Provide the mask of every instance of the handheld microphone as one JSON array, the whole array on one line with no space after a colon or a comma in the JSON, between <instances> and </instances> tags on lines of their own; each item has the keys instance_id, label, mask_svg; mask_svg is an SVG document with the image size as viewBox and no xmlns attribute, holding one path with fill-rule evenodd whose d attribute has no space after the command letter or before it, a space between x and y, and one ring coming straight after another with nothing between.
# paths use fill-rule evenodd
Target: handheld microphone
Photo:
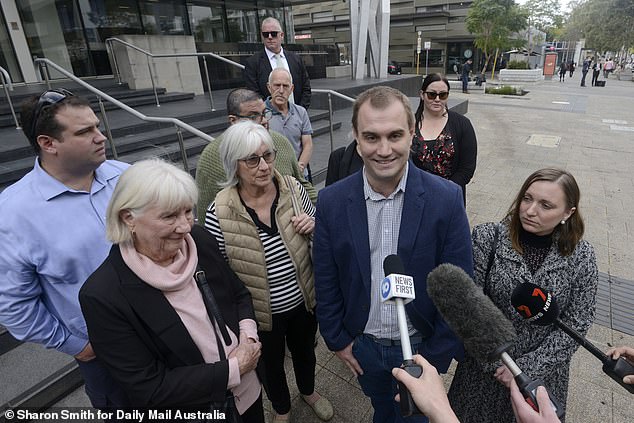
<instances>
[{"instance_id":1,"label":"handheld microphone","mask_svg":"<svg viewBox=\"0 0 634 423\"><path fill-rule=\"evenodd\" d=\"M513 375L522 395L532 408L538 411L536 392L538 386L545 386L542 380L538 379L534 380L524 373L508 353L511 346L517 335L513 325L506 317L461 268L451 264L441 264L428 275L427 284L427 293L449 326L463 342L466 350L479 362L487 362L494 361L499 358ZM561 418L564 413L559 401L548 391L553 410Z\"/></svg>"},{"instance_id":2,"label":"handheld microphone","mask_svg":"<svg viewBox=\"0 0 634 423\"><path fill-rule=\"evenodd\" d=\"M383 265L385 277L381 285L381 298L384 303L396 304L398 326L400 335L403 358L402 368L410 375L417 378L422 375L422 368L413 361L405 310L404 305L410 302L415 298L414 283L413 277L405 275L404 267L400 258L396 255L388 255L384 260ZM422 414L416 406L410 392L402 382L398 382L399 388L401 414L405 417L415 414Z\"/></svg>"},{"instance_id":3,"label":"handheld microphone","mask_svg":"<svg viewBox=\"0 0 634 423\"><path fill-rule=\"evenodd\" d=\"M559 307L554 296L549 292L534 284L526 282L518 285L514 290L511 297L511 303L518 313L525 319L534 324L544 326L552 324L559 328L603 363L602 371L630 392L634 394L634 385L623 383L623 378L628 375L634 375L634 366L621 357L615 360L605 354L574 329L559 319Z\"/></svg>"}]
</instances>

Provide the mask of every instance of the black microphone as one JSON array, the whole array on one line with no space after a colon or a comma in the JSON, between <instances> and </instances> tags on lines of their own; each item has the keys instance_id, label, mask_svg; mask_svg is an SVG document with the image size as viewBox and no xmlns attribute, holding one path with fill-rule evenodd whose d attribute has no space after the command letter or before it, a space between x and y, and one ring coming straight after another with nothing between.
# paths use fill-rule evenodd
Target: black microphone
<instances>
[{"instance_id":1,"label":"black microphone","mask_svg":"<svg viewBox=\"0 0 634 423\"><path fill-rule=\"evenodd\" d=\"M479 362L490 362L500 359L513 375L520 390L526 401L538 412L538 406L536 392L538 386L545 386L541 379L534 380L524 373L510 356L508 352L517 335L513 325L506 317L461 268L451 264L441 264L428 274L427 285L427 293L449 326L463 342L466 350ZM561 418L564 413L559 401L548 391L553 410Z\"/></svg>"},{"instance_id":2,"label":"black microphone","mask_svg":"<svg viewBox=\"0 0 634 423\"><path fill-rule=\"evenodd\" d=\"M621 357L615 360L605 354L574 329L559 319L559 307L554 296L544 289L534 284L526 282L518 285L514 290L511 297L511 303L519 314L531 323L544 326L553 324L567 334L576 342L596 357L603 363L602 371L630 392L634 394L634 385L623 383L623 377L634 374L634 366Z\"/></svg>"},{"instance_id":3,"label":"black microphone","mask_svg":"<svg viewBox=\"0 0 634 423\"><path fill-rule=\"evenodd\" d=\"M385 277L381 285L381 298L383 302L396 304L397 320L401 341L401 345L403 357L402 369L412 376L417 378L422 375L422 367L417 364L413 361L411 348L404 305L415 298L414 283L413 278L405 273L403 264L400 258L396 255L388 255L384 260L383 265ZM402 382L398 382L399 388L401 414L405 417L415 414L422 414L420 410L416 407L410 392Z\"/></svg>"}]
</instances>

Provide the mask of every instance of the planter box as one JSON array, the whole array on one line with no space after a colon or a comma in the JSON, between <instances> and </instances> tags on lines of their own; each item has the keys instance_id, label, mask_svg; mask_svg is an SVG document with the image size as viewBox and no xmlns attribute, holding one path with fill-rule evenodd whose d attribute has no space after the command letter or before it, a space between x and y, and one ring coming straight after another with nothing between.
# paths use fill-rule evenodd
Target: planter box
<instances>
[{"instance_id":1,"label":"planter box","mask_svg":"<svg viewBox=\"0 0 634 423\"><path fill-rule=\"evenodd\" d=\"M503 69L499 71L499 81L504 83L509 82L513 83L516 82L522 82L526 83L537 82L544 80L542 69L517 70Z\"/></svg>"}]
</instances>

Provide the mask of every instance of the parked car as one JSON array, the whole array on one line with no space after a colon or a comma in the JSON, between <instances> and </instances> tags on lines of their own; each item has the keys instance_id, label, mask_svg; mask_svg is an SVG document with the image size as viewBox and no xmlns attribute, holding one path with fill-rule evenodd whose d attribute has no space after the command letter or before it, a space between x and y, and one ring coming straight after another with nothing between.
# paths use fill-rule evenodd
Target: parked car
<instances>
[{"instance_id":1,"label":"parked car","mask_svg":"<svg viewBox=\"0 0 634 423\"><path fill-rule=\"evenodd\" d=\"M391 61L388 65L388 74L400 75L402 72L401 66L396 62L395 61Z\"/></svg>"}]
</instances>

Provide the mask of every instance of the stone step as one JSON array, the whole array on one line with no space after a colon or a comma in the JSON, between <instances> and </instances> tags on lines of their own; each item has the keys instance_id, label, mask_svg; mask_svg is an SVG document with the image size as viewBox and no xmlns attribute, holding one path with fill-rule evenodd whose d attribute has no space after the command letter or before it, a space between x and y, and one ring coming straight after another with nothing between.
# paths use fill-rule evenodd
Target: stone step
<instances>
[{"instance_id":1,"label":"stone step","mask_svg":"<svg viewBox=\"0 0 634 423\"><path fill-rule=\"evenodd\" d=\"M160 124L149 122L141 122L137 124L118 127L112 129L119 160L132 163L143 158L158 156L167 160L180 161L181 155L175 128L172 124ZM0 152L0 190L23 176L32 169L35 156L31 148L25 141L24 146L11 150ZM206 134L218 134L225 130L228 125L225 111L209 111L186 115L183 120ZM309 113L313 125L314 137L329 133L328 112L323 110L314 110ZM186 143L187 155L199 154L206 144L205 140L200 139L190 132L182 130L182 135ZM341 122L333 122L333 131L341 127ZM116 122L116 116L110 116L108 120ZM108 157L112 158L109 146L107 150Z\"/></svg>"},{"instance_id":2,"label":"stone step","mask_svg":"<svg viewBox=\"0 0 634 423\"><path fill-rule=\"evenodd\" d=\"M0 415L4 417L3 410L8 408L29 407L40 409L50 406L78 388L83 382L75 361L72 357L54 350L47 350L43 346L31 343L24 343L0 356L0 387Z\"/></svg>"},{"instance_id":3,"label":"stone step","mask_svg":"<svg viewBox=\"0 0 634 423\"><path fill-rule=\"evenodd\" d=\"M10 334L6 328L0 326L0 355L1 355L15 348L22 343L16 339Z\"/></svg>"}]
</instances>

